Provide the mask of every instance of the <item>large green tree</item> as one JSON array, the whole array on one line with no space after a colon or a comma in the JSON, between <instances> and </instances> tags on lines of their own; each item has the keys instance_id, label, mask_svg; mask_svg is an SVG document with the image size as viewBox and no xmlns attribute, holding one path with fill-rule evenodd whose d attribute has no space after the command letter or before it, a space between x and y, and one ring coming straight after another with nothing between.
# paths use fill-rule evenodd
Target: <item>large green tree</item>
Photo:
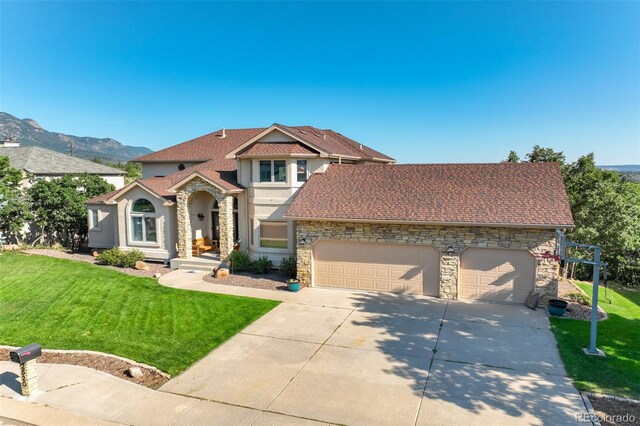
<instances>
[{"instance_id":1,"label":"large green tree","mask_svg":"<svg viewBox=\"0 0 640 426\"><path fill-rule=\"evenodd\" d=\"M35 219L42 232L42 237L51 241L58 239L65 246L72 249L78 249L85 241L88 233L87 224L87 208L85 204L86 200L106 192L112 191L114 187L99 176L86 174L66 175L58 179L53 179L49 181L44 180L36 181L29 190Z\"/></svg>"},{"instance_id":2,"label":"large green tree","mask_svg":"<svg viewBox=\"0 0 640 426\"><path fill-rule=\"evenodd\" d=\"M577 242L602 246L602 259L609 264L612 278L631 285L640 285L640 185L628 181L615 171L602 170L596 166L593 153L581 156L574 163L565 163L564 153L536 145L525 157L528 162L556 162L561 164L564 182L575 224L575 228L569 233L569 238ZM589 278L590 268L580 267L577 272L584 278ZM588 256L587 253L575 252L575 256ZM512 150L507 161L517 156Z\"/></svg>"},{"instance_id":3,"label":"large green tree","mask_svg":"<svg viewBox=\"0 0 640 426\"><path fill-rule=\"evenodd\" d=\"M0 156L0 233L4 241L12 238L19 243L21 242L22 231L26 222L31 216L29 209L29 205L21 188L21 183L23 179L22 171L11 167L8 157L4 156Z\"/></svg>"}]
</instances>

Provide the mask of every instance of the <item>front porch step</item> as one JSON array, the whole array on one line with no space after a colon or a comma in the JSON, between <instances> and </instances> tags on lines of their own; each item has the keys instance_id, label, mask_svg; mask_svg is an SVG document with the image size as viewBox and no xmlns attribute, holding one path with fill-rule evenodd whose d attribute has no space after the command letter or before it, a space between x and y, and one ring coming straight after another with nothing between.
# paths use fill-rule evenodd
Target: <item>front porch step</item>
<instances>
[{"instance_id":1,"label":"front porch step","mask_svg":"<svg viewBox=\"0 0 640 426\"><path fill-rule=\"evenodd\" d=\"M189 258L185 259L181 258L175 258L170 260L170 265L171 269L183 269L205 271L212 271L212 269L220 263L220 259L210 258Z\"/></svg>"}]
</instances>

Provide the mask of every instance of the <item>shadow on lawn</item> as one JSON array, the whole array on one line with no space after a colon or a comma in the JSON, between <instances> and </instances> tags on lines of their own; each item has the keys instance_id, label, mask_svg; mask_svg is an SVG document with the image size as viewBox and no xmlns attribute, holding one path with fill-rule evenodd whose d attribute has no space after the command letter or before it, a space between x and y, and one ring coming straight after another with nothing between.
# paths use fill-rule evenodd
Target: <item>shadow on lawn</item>
<instances>
[{"instance_id":1,"label":"shadow on lawn","mask_svg":"<svg viewBox=\"0 0 640 426\"><path fill-rule=\"evenodd\" d=\"M501 420L512 421L516 420L558 424L575 422L576 411L584 409L581 399L566 377L548 374L539 374L502 368L492 368L431 358L431 349L437 353L443 327L454 327L445 321L447 302L440 299L420 297L403 294L378 293L366 297L358 307L358 311L364 312L363 319L353 324L380 329L378 336L386 336L376 342L377 348L385 354L394 365L387 373L407 379L416 395L424 397L421 410L421 420L436 421L430 414L435 414L430 408L437 403L439 415L449 415L448 411L458 407L472 413L494 416L500 414L505 417ZM528 338L529 327L505 327L484 323L485 327L499 327L504 330L499 331L495 347L486 340L474 350L492 351L491 355L496 361L493 365L507 365L514 356L504 349ZM479 337L465 332L462 326L453 331L464 336L470 345ZM557 349L540 347L541 351ZM539 333L548 331L537 329Z\"/></svg>"}]
</instances>

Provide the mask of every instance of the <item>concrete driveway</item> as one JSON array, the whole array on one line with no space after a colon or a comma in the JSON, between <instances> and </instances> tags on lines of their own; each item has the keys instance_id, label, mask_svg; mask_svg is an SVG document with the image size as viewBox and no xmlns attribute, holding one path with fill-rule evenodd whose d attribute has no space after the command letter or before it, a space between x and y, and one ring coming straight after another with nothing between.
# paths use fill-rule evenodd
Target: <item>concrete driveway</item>
<instances>
[{"instance_id":1,"label":"concrete driveway","mask_svg":"<svg viewBox=\"0 0 640 426\"><path fill-rule=\"evenodd\" d=\"M163 386L162 391L195 397L263 411L263 415L286 415L298 418L278 417L295 423L304 419L336 424L450 424L454 423L529 424L553 424L574 423L576 414L586 412L581 397L565 374L547 318L543 311L534 312L520 306L473 302L447 301L433 298L377 293L364 293L310 288L290 298L183 373Z\"/></svg>"}]
</instances>

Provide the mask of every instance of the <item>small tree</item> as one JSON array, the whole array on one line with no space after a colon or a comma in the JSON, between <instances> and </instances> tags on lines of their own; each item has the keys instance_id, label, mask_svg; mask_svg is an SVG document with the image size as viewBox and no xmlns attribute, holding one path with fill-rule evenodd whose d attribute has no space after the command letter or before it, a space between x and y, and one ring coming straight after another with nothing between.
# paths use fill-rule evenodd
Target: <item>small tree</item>
<instances>
[{"instance_id":1,"label":"small tree","mask_svg":"<svg viewBox=\"0 0 640 426\"><path fill-rule=\"evenodd\" d=\"M21 237L25 224L31 217L28 203L21 187L21 182L23 178L22 171L11 167L7 156L0 156L0 233L5 237L13 237L19 244L21 241Z\"/></svg>"},{"instance_id":2,"label":"small tree","mask_svg":"<svg viewBox=\"0 0 640 426\"><path fill-rule=\"evenodd\" d=\"M506 160L501 161L503 162L512 163L518 163L520 162L520 158L519 157L515 151L511 150Z\"/></svg>"},{"instance_id":3,"label":"small tree","mask_svg":"<svg viewBox=\"0 0 640 426\"><path fill-rule=\"evenodd\" d=\"M86 200L106 192L112 191L114 187L99 176L86 174L66 175L61 178L48 181L43 180L35 182L29 191L36 221L42 232L42 237L52 239L57 238L64 246L74 250L79 248L85 241L88 233Z\"/></svg>"},{"instance_id":4,"label":"small tree","mask_svg":"<svg viewBox=\"0 0 640 426\"><path fill-rule=\"evenodd\" d=\"M564 165L566 159L564 153L561 151L555 151L551 148L544 148L538 145L534 145L532 152L526 154L526 162L556 162Z\"/></svg>"}]
</instances>

